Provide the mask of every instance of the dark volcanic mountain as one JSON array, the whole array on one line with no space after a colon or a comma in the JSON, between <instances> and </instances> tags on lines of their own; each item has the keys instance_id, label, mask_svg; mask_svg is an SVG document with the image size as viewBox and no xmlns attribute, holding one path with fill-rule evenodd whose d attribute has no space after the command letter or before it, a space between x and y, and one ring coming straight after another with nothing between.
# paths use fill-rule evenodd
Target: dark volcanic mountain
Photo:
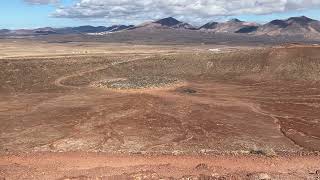
<instances>
[{"instance_id":1,"label":"dark volcanic mountain","mask_svg":"<svg viewBox=\"0 0 320 180\"><path fill-rule=\"evenodd\" d=\"M284 20L274 20L258 28L257 32L255 33L258 35L264 34L271 35L302 35L306 37L320 37L320 22L316 20L303 16L299 17L294 17Z\"/></svg>"},{"instance_id":2,"label":"dark volcanic mountain","mask_svg":"<svg viewBox=\"0 0 320 180\"><path fill-rule=\"evenodd\" d=\"M233 19L229 21L222 23L212 22L204 25L199 29L202 31L208 31L220 33L236 33L249 34L262 35L277 36L281 35L290 36L303 36L306 38L315 38L320 39L320 22L316 20L303 16L300 17L292 17L288 19L284 20L274 20L266 24L261 26L255 23L244 22L237 19Z\"/></svg>"},{"instance_id":3,"label":"dark volcanic mountain","mask_svg":"<svg viewBox=\"0 0 320 180\"><path fill-rule=\"evenodd\" d=\"M183 23L179 21L174 18L170 17L162 19L161 19L157 21L153 22L159 24L163 26L167 26L170 27L175 26L181 23Z\"/></svg>"},{"instance_id":4,"label":"dark volcanic mountain","mask_svg":"<svg viewBox=\"0 0 320 180\"><path fill-rule=\"evenodd\" d=\"M203 30L212 29L218 28L217 27L219 23L217 22L210 22L200 27L199 29L205 29Z\"/></svg>"},{"instance_id":5,"label":"dark volcanic mountain","mask_svg":"<svg viewBox=\"0 0 320 180\"><path fill-rule=\"evenodd\" d=\"M144 30L161 29L178 29L197 30L193 26L187 23L179 21L176 19L172 17L170 17L162 19L152 22L145 23L137 26L131 29L140 30Z\"/></svg>"},{"instance_id":6,"label":"dark volcanic mountain","mask_svg":"<svg viewBox=\"0 0 320 180\"><path fill-rule=\"evenodd\" d=\"M108 27L102 26L81 26L77 27L55 28L48 27L35 29L24 29L12 30L4 29L0 30L0 34L2 37L9 36L26 36L49 35L73 35L77 36L78 34L93 35L104 35L116 32L122 32L124 31L128 34L132 34L134 38L139 32L143 35L150 33L157 33L153 36L165 37L164 33L170 34L174 36L180 33L191 33L192 35L191 39L195 39L199 36L195 34L202 34L208 32L213 32L220 35L234 37L232 34L242 36L261 36L268 37L273 36L279 40L280 36L284 38L291 37L298 37L304 39L314 40L315 39L320 40L320 22L316 20L303 16L299 17L294 17L284 20L274 20L262 26L256 23L246 22L237 19L233 19L229 21L220 23L216 22L210 22L198 28L196 28L189 24L178 20L172 17L166 18L151 22L144 23L138 26L128 25L130 26L122 25L116 25Z\"/></svg>"},{"instance_id":7,"label":"dark volcanic mountain","mask_svg":"<svg viewBox=\"0 0 320 180\"><path fill-rule=\"evenodd\" d=\"M200 30L204 30L209 31L220 33L250 33L254 31L258 28L258 25L256 23L252 23L241 21L238 19L232 19L232 20L222 23L213 22L209 23L206 24L201 27L200 26Z\"/></svg>"},{"instance_id":8,"label":"dark volcanic mountain","mask_svg":"<svg viewBox=\"0 0 320 180\"><path fill-rule=\"evenodd\" d=\"M251 33L257 31L257 30L259 27L260 26L248 25L250 26L246 26L242 28L235 32L236 33Z\"/></svg>"}]
</instances>

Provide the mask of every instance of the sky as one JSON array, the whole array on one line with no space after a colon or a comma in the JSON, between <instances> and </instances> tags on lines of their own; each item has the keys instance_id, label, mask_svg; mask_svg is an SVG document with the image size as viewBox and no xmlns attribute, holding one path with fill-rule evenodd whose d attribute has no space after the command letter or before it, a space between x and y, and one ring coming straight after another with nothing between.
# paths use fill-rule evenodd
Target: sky
<instances>
[{"instance_id":1,"label":"sky","mask_svg":"<svg viewBox=\"0 0 320 180\"><path fill-rule=\"evenodd\" d=\"M106 26L117 24L138 24L146 21L150 21L171 16L194 25L201 25L210 21L224 21L229 19L236 18L246 21L251 21L261 23L265 23L271 20L278 19L284 19L294 16L300 16L304 15L314 19L320 20L320 0L9 0L1 0L0 13L0 29L16 29L27 28L50 27L65 27L85 25Z\"/></svg>"}]
</instances>

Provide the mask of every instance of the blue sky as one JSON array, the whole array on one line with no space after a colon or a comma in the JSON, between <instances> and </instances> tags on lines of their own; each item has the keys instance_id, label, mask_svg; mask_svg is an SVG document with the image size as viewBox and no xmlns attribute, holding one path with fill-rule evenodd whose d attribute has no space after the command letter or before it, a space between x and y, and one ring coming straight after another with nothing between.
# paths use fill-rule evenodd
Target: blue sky
<instances>
[{"instance_id":1,"label":"blue sky","mask_svg":"<svg viewBox=\"0 0 320 180\"><path fill-rule=\"evenodd\" d=\"M52 12L54 12L57 6L53 4L43 5L35 5L29 4L21 0L10 0L2 4L0 15L1 19L0 20L0 28L7 28L11 29L20 28L27 28L42 27L51 26L58 27L71 26L85 24L88 22L71 19L54 18L50 16ZM65 4L68 4L72 2L67 0L62 2Z\"/></svg>"},{"instance_id":2,"label":"blue sky","mask_svg":"<svg viewBox=\"0 0 320 180\"><path fill-rule=\"evenodd\" d=\"M232 5L225 5L223 0L216 0L214 5L208 4L202 7L201 0L198 0L201 4L192 4L193 0L183 6L175 4L169 0L165 3L155 0L151 0L149 5L147 0L143 1L136 0L134 4L130 4L132 1L122 1L118 3L114 0L61 0L57 3L51 3L59 0L11 0L1 3L0 20L0 29L7 28L11 29L45 27L49 26L54 27L62 27L84 25L102 25L106 26L114 24L136 24L148 20L155 19L167 16L172 16L190 23L198 25L210 20L222 21L232 18L238 18L242 20L251 21L262 23L275 19L284 19L293 16L299 16L303 15L320 20L319 6L320 2L318 0L281 0L277 1L273 0L268 1L264 0L260 1L256 0L254 4L243 3ZM277 2L284 2L278 5L284 7L278 9ZM299 1L305 1L300 4L295 2ZM284 4L288 1L291 1L291 4ZM189 0L181 0L186 3ZM31 2L42 2L40 3L29 3ZM152 5L155 7L146 8ZM157 5L162 8L157 9ZM96 8L101 6L101 10ZM306 5L306 2L311 4Z\"/></svg>"}]
</instances>

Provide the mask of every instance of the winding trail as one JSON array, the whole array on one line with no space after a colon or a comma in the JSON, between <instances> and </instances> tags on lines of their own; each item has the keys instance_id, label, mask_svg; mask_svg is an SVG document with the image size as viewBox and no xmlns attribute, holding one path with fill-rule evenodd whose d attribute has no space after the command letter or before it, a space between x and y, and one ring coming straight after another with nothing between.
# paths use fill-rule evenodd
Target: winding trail
<instances>
[{"instance_id":1,"label":"winding trail","mask_svg":"<svg viewBox=\"0 0 320 180\"><path fill-rule=\"evenodd\" d=\"M64 81L70 78L84 75L85 74L94 72L106 69L111 67L114 66L127 63L136 61L140 60L144 60L149 58L153 56L147 56L145 57L139 57L132 59L122 61L114 62L113 62L110 64L102 66L88 70L80 71L69 75L63 76L59 78L54 81L54 85L59 86L57 87L70 88L80 88L75 86L67 85L63 84Z\"/></svg>"},{"instance_id":2,"label":"winding trail","mask_svg":"<svg viewBox=\"0 0 320 180\"><path fill-rule=\"evenodd\" d=\"M285 137L291 141L294 145L302 149L304 149L304 147L300 145L293 139L289 137L281 126L281 122L280 122L279 118L285 118L287 119L288 117L276 115L271 113L265 112L258 107L253 105L251 105L247 103L246 104L247 108L248 107L254 112L258 114L272 118L274 121L274 123L278 125L280 131L283 135Z\"/></svg>"}]
</instances>

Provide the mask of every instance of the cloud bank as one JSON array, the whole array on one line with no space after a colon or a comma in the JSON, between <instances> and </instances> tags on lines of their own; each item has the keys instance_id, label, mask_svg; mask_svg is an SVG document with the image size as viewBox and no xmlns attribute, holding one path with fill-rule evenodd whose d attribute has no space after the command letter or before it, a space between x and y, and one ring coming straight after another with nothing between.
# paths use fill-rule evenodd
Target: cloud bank
<instances>
[{"instance_id":1,"label":"cloud bank","mask_svg":"<svg viewBox=\"0 0 320 180\"><path fill-rule=\"evenodd\" d=\"M53 15L54 17L65 18L73 18L82 19L86 18L93 19L108 19L114 21L120 20L125 21L131 20L132 21L139 21L162 18L168 16L172 16L186 20L207 19L214 16L229 16L247 14L253 14L257 15L262 14L268 14L276 12L283 12L291 10L300 10L310 8L315 8L320 7L320 0L79 0L71 6L63 7L58 8ZM57 0L26 0L30 2L46 2L55 1Z\"/></svg>"}]
</instances>

